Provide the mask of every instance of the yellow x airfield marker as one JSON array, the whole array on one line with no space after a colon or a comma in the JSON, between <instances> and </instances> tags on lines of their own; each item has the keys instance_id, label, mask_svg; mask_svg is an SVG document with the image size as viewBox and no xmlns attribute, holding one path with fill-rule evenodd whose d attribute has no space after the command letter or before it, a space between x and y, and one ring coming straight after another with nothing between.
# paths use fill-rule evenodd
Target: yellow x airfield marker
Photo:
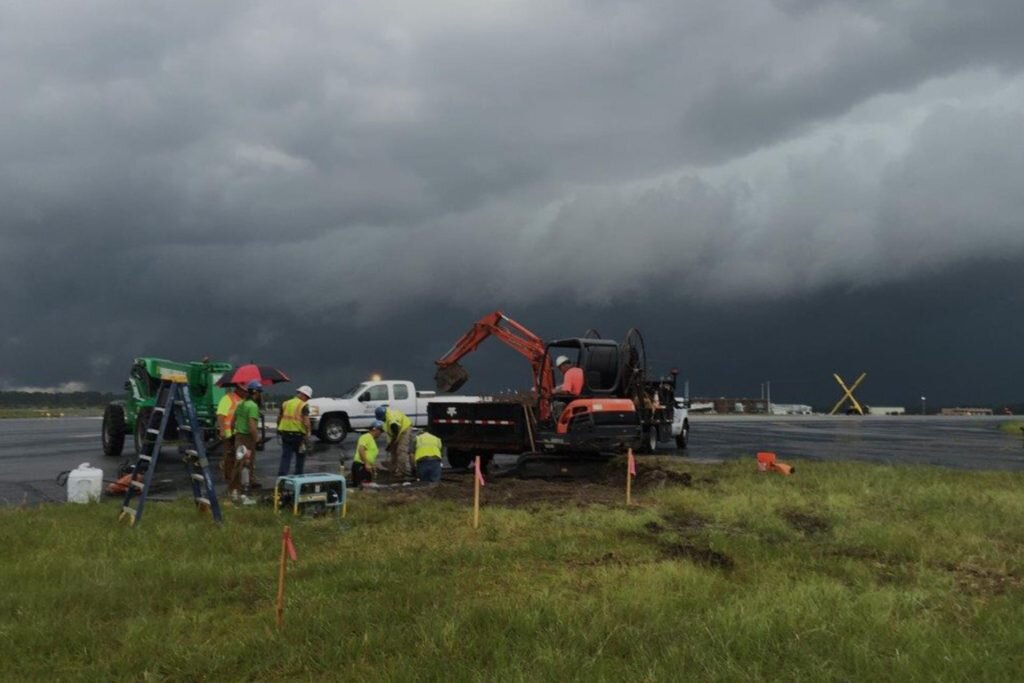
<instances>
[{"instance_id":1,"label":"yellow x airfield marker","mask_svg":"<svg viewBox=\"0 0 1024 683\"><path fill-rule=\"evenodd\" d=\"M859 386L866 376L866 372L863 372L853 384L852 386L848 388L841 377L837 373L832 374L834 378L844 391L844 395L835 405L829 414L833 416L848 399L854 410L861 415L865 414L864 409L853 396L853 391Z\"/></svg>"}]
</instances>

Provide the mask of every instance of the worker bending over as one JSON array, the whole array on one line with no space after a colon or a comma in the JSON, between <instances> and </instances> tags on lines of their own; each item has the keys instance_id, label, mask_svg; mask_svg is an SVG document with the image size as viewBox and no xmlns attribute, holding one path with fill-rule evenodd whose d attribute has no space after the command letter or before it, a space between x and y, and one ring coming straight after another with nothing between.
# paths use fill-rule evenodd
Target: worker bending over
<instances>
[{"instance_id":1,"label":"worker bending over","mask_svg":"<svg viewBox=\"0 0 1024 683\"><path fill-rule=\"evenodd\" d=\"M307 385L303 385L296 391L296 396L283 402L280 407L277 430L281 440L281 456L278 472L279 477L288 475L290 469L292 457L295 457L295 474L299 475L304 473L304 464L310 432L309 408L307 403L312 396L312 389Z\"/></svg>"},{"instance_id":2,"label":"worker bending over","mask_svg":"<svg viewBox=\"0 0 1024 683\"><path fill-rule=\"evenodd\" d=\"M567 356L562 355L557 358L555 362L556 367L563 373L563 383L554 389L555 393L569 394L573 396L579 396L582 392L584 381L583 372L581 368L576 367L572 364Z\"/></svg>"},{"instance_id":3,"label":"worker bending over","mask_svg":"<svg viewBox=\"0 0 1024 683\"><path fill-rule=\"evenodd\" d=\"M218 403L216 411L219 437L221 441L221 449L222 457L220 466L224 480L229 486L234 476L236 460L234 456L234 429L235 413L238 405L247 393L243 384L239 383L233 386L231 391L225 394Z\"/></svg>"},{"instance_id":4,"label":"worker bending over","mask_svg":"<svg viewBox=\"0 0 1024 683\"><path fill-rule=\"evenodd\" d=\"M376 419L371 425L369 431L360 436L357 443L351 470L351 483L352 487L358 487L366 483L372 483L376 467L376 463L379 450L377 441L383 430L384 423Z\"/></svg>"},{"instance_id":5,"label":"worker bending over","mask_svg":"<svg viewBox=\"0 0 1024 683\"><path fill-rule=\"evenodd\" d=\"M248 497L252 486L256 484L255 475L255 452L259 431L259 405L262 395L262 386L259 380L252 380L246 385L247 395L238 405L235 412L234 433L234 454L236 458L232 480L229 484L232 500L244 504L254 504L255 500ZM239 495L240 488L243 495Z\"/></svg>"},{"instance_id":6,"label":"worker bending over","mask_svg":"<svg viewBox=\"0 0 1024 683\"><path fill-rule=\"evenodd\" d=\"M384 430L388 440L387 449L390 455L390 467L393 475L411 476L414 469L411 457L412 427L412 422L405 414L400 411L383 406L378 406L375 411L375 417L383 422Z\"/></svg>"},{"instance_id":7,"label":"worker bending over","mask_svg":"<svg viewBox=\"0 0 1024 683\"><path fill-rule=\"evenodd\" d=\"M441 478L442 440L426 431L422 431L416 436L414 457L417 477L421 482L432 484L439 482Z\"/></svg>"}]
</instances>

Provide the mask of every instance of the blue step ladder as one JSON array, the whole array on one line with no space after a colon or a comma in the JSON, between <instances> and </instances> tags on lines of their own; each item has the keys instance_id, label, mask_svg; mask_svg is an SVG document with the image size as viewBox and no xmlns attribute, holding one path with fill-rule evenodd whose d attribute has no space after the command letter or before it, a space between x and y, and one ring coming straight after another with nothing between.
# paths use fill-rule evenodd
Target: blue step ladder
<instances>
[{"instance_id":1,"label":"blue step ladder","mask_svg":"<svg viewBox=\"0 0 1024 683\"><path fill-rule=\"evenodd\" d=\"M179 446L192 488L194 501L200 510L209 510L217 523L223 522L203 440L203 433L199 426L186 378L183 374L162 378L157 393L155 404L147 424L137 458L132 468L130 481L123 500L119 520L127 518L133 527L141 521L145 504L164 441L165 433L172 414L174 415L179 433ZM139 482L136 475L143 475Z\"/></svg>"}]
</instances>

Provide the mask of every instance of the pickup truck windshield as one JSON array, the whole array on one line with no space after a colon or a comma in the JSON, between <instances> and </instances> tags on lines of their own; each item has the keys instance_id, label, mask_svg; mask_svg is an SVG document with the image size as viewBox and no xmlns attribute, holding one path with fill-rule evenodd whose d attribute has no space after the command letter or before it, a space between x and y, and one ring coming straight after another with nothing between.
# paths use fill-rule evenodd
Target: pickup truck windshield
<instances>
[{"instance_id":1,"label":"pickup truck windshield","mask_svg":"<svg viewBox=\"0 0 1024 683\"><path fill-rule=\"evenodd\" d=\"M364 385L365 384L361 383L343 392L339 396L339 398L348 399L355 398Z\"/></svg>"}]
</instances>

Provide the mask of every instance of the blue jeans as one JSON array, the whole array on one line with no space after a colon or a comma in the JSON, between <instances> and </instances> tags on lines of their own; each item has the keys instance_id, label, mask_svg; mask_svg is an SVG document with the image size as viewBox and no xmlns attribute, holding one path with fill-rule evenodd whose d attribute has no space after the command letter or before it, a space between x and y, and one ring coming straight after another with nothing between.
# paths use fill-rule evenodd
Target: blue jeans
<instances>
[{"instance_id":1,"label":"blue jeans","mask_svg":"<svg viewBox=\"0 0 1024 683\"><path fill-rule=\"evenodd\" d=\"M421 482L428 483L436 483L440 481L441 477L441 458L426 457L416 461L416 471L417 477Z\"/></svg>"},{"instance_id":2,"label":"blue jeans","mask_svg":"<svg viewBox=\"0 0 1024 683\"><path fill-rule=\"evenodd\" d=\"M300 453L299 450L303 442L301 438L297 439L289 436L281 436L281 457L278 472L278 476L288 476L292 458L294 455L295 461L295 474L303 474L304 470L305 453Z\"/></svg>"}]
</instances>

